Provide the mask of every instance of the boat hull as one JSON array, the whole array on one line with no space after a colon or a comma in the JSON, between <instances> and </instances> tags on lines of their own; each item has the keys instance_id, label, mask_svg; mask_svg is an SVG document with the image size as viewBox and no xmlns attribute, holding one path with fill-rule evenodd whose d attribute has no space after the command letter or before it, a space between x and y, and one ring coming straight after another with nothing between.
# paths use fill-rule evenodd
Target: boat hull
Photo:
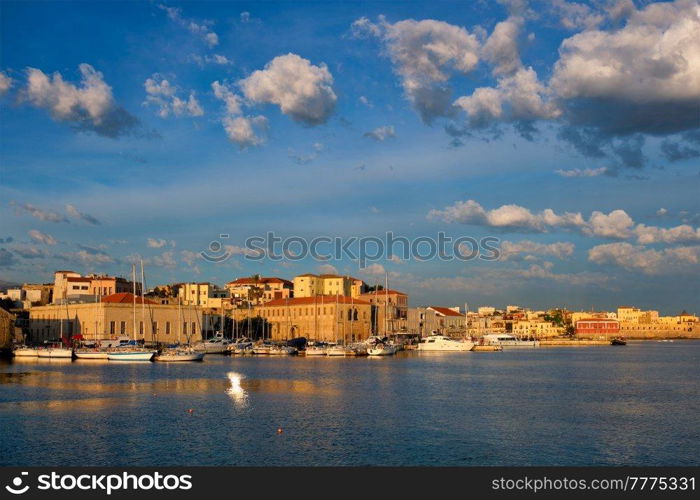
<instances>
[{"instance_id":1,"label":"boat hull","mask_svg":"<svg viewBox=\"0 0 700 500\"><path fill-rule=\"evenodd\" d=\"M13 356L18 357L38 357L38 351L37 349L27 348L20 348L18 349L17 349L12 352Z\"/></svg>"},{"instance_id":2,"label":"boat hull","mask_svg":"<svg viewBox=\"0 0 700 500\"><path fill-rule=\"evenodd\" d=\"M108 354L108 359L111 361L151 361L155 354L155 351L135 351L131 352L113 352Z\"/></svg>"},{"instance_id":3,"label":"boat hull","mask_svg":"<svg viewBox=\"0 0 700 500\"><path fill-rule=\"evenodd\" d=\"M59 348L57 349L47 349L39 350L38 355L39 358L57 358L68 359L73 357L73 353L72 349Z\"/></svg>"},{"instance_id":4,"label":"boat hull","mask_svg":"<svg viewBox=\"0 0 700 500\"><path fill-rule=\"evenodd\" d=\"M75 357L78 359L89 359L108 360L109 353L105 351L85 351L83 352L79 351L75 351Z\"/></svg>"},{"instance_id":5,"label":"boat hull","mask_svg":"<svg viewBox=\"0 0 700 500\"><path fill-rule=\"evenodd\" d=\"M155 361L162 362L190 362L203 361L205 353L198 353L176 354L161 354L155 357Z\"/></svg>"}]
</instances>

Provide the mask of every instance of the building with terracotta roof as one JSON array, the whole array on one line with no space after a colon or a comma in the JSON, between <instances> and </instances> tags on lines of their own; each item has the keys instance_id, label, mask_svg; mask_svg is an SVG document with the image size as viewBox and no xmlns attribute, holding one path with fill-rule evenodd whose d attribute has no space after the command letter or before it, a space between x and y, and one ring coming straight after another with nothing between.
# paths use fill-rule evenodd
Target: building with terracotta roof
<instances>
[{"instance_id":1,"label":"building with terracotta roof","mask_svg":"<svg viewBox=\"0 0 700 500\"><path fill-rule=\"evenodd\" d=\"M45 340L54 340L62 337L72 337L81 336L85 339L114 339L123 336L148 342L156 342L171 343L202 340L203 314L201 308L194 306L163 305L127 292L121 292L101 298L98 302L83 301L32 307L29 311L29 318L25 334L27 342L41 342Z\"/></svg>"},{"instance_id":2,"label":"building with terracotta roof","mask_svg":"<svg viewBox=\"0 0 700 500\"><path fill-rule=\"evenodd\" d=\"M178 286L178 297L183 305L187 305L198 306L209 309L220 309L230 296L228 290L219 288L215 285L208 282L194 282L190 283L180 283Z\"/></svg>"},{"instance_id":3,"label":"building with terracotta roof","mask_svg":"<svg viewBox=\"0 0 700 500\"><path fill-rule=\"evenodd\" d=\"M54 273L54 279L52 303L56 304L71 300L90 299L90 298L106 296L117 293L128 292L133 292L134 284L133 282L124 278L105 275L92 274L85 276L73 271L59 270ZM136 282L136 291L137 295L141 295L141 284Z\"/></svg>"},{"instance_id":4,"label":"building with terracotta roof","mask_svg":"<svg viewBox=\"0 0 700 500\"><path fill-rule=\"evenodd\" d=\"M311 340L330 342L350 343L366 339L372 334L372 306L369 302L351 297L336 295L325 295L321 296L275 299L255 308L252 314L265 318L268 328L265 337L274 340L286 340L298 337L305 337ZM236 312L245 316L245 309Z\"/></svg>"},{"instance_id":5,"label":"building with terracotta roof","mask_svg":"<svg viewBox=\"0 0 700 500\"><path fill-rule=\"evenodd\" d=\"M277 277L269 277L253 276L249 277L239 278L226 284L226 288L229 292L231 299L238 305L259 305L272 300L288 298L292 296L293 292L293 282Z\"/></svg>"}]
</instances>

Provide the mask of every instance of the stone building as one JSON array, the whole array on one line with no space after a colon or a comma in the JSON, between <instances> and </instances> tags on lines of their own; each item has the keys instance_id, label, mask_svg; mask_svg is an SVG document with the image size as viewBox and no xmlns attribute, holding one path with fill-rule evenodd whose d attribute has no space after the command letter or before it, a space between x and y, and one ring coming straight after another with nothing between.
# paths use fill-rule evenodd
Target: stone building
<instances>
[{"instance_id":1,"label":"stone building","mask_svg":"<svg viewBox=\"0 0 700 500\"><path fill-rule=\"evenodd\" d=\"M129 293L119 293L102 298L101 302L87 301L35 307L30 309L26 335L31 343L59 339L62 335L69 338L79 335L86 339L111 339L126 336L132 339L171 343L201 340L202 322L202 310L193 306L163 305L136 297Z\"/></svg>"},{"instance_id":2,"label":"stone building","mask_svg":"<svg viewBox=\"0 0 700 500\"><path fill-rule=\"evenodd\" d=\"M399 291L387 289L360 294L358 298L373 305L372 329L375 334L381 337L398 333L408 333L408 295Z\"/></svg>"},{"instance_id":3,"label":"stone building","mask_svg":"<svg viewBox=\"0 0 700 500\"><path fill-rule=\"evenodd\" d=\"M0 308L0 349L6 349L11 346L14 334L14 329L15 317L13 314L2 308Z\"/></svg>"},{"instance_id":4,"label":"stone building","mask_svg":"<svg viewBox=\"0 0 700 500\"><path fill-rule=\"evenodd\" d=\"M433 334L437 334L454 337L461 337L465 335L465 316L459 311L459 307L451 307L429 306L429 307L408 308L408 331L423 337Z\"/></svg>"},{"instance_id":5,"label":"stone building","mask_svg":"<svg viewBox=\"0 0 700 500\"><path fill-rule=\"evenodd\" d=\"M226 287L233 302L238 305L250 303L253 305L259 305L272 300L290 298L293 294L293 283L287 280L276 277L269 277L253 276L251 277L239 278L226 284Z\"/></svg>"},{"instance_id":6,"label":"stone building","mask_svg":"<svg viewBox=\"0 0 700 500\"><path fill-rule=\"evenodd\" d=\"M324 274L318 275L307 273L295 277L293 281L294 293L295 298L319 296L325 295L329 296L333 296L337 295L351 297L359 297L363 284L362 280L348 276L343 276L332 274Z\"/></svg>"}]
</instances>

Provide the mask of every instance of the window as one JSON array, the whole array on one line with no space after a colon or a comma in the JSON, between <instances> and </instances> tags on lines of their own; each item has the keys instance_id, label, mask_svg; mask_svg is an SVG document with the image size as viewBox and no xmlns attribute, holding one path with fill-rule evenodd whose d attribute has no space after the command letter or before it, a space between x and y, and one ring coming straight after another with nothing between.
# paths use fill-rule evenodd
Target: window
<instances>
[{"instance_id":1,"label":"window","mask_svg":"<svg viewBox=\"0 0 700 500\"><path fill-rule=\"evenodd\" d=\"M186 335L187 335L187 322L185 322L187 321L183 322L183 334Z\"/></svg>"},{"instance_id":2,"label":"window","mask_svg":"<svg viewBox=\"0 0 700 500\"><path fill-rule=\"evenodd\" d=\"M171 322L167 321L166 322L165 334L168 335L171 333L170 328L170 323Z\"/></svg>"},{"instance_id":3,"label":"window","mask_svg":"<svg viewBox=\"0 0 700 500\"><path fill-rule=\"evenodd\" d=\"M157 321L153 321L152 324L152 332L153 334L157 334L158 330L158 325Z\"/></svg>"},{"instance_id":4,"label":"window","mask_svg":"<svg viewBox=\"0 0 700 500\"><path fill-rule=\"evenodd\" d=\"M126 323L125 321L121 321L120 324L120 334L123 335L126 333Z\"/></svg>"},{"instance_id":5,"label":"window","mask_svg":"<svg viewBox=\"0 0 700 500\"><path fill-rule=\"evenodd\" d=\"M196 333L196 324L197 323L193 322L191 324L191 333L194 334Z\"/></svg>"},{"instance_id":6,"label":"window","mask_svg":"<svg viewBox=\"0 0 700 500\"><path fill-rule=\"evenodd\" d=\"M144 325L143 321L140 321L139 326L139 335L143 336L144 334Z\"/></svg>"}]
</instances>

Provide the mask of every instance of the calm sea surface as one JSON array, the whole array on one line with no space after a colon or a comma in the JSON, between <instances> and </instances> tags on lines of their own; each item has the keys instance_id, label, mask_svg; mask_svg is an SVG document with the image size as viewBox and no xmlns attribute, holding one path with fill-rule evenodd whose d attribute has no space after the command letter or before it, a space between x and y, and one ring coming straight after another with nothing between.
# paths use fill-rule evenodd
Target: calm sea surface
<instances>
[{"instance_id":1,"label":"calm sea surface","mask_svg":"<svg viewBox=\"0 0 700 500\"><path fill-rule=\"evenodd\" d=\"M640 342L621 347L604 346L503 351L499 353L403 353L392 358L227 357L210 355L200 364L139 364L92 361L1 361L0 369L0 465L114 465L466 465L700 465L700 341L676 341L672 343Z\"/></svg>"}]
</instances>

